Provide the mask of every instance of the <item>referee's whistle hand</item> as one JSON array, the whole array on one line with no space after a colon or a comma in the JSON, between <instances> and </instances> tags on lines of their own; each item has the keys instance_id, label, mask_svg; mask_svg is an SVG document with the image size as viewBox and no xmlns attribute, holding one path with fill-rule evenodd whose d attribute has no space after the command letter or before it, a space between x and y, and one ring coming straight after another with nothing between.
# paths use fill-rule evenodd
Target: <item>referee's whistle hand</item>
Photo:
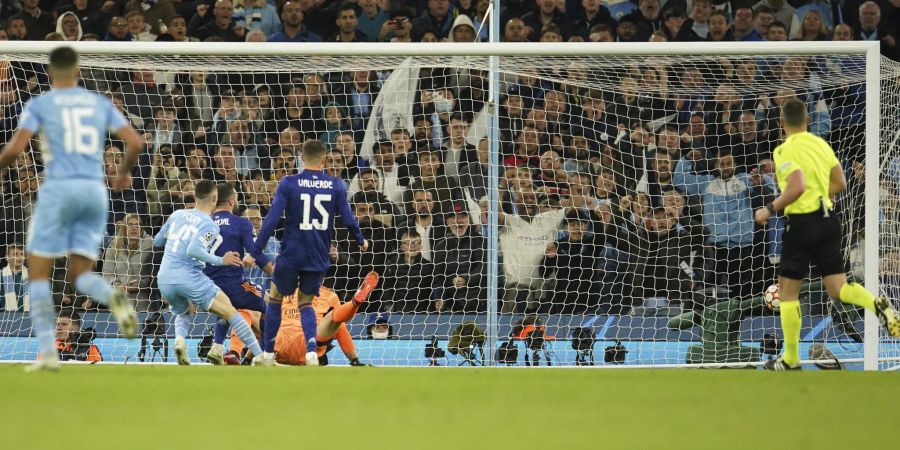
<instances>
[{"instance_id":1,"label":"referee's whistle hand","mask_svg":"<svg viewBox=\"0 0 900 450\"><path fill-rule=\"evenodd\" d=\"M768 221L771 216L770 212L764 207L762 208L758 208L754 213L754 218L756 223L760 225L764 225L768 223Z\"/></svg>"}]
</instances>

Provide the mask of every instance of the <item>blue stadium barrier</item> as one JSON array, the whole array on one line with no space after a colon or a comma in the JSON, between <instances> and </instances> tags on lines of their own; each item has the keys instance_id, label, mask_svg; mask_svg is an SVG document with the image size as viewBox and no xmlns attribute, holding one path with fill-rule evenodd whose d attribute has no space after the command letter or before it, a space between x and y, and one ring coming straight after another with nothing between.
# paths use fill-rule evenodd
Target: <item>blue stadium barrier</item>
<instances>
[{"instance_id":1,"label":"blue stadium barrier","mask_svg":"<svg viewBox=\"0 0 900 450\"><path fill-rule=\"evenodd\" d=\"M666 317L598 316L551 315L543 317L549 334L558 338L547 343L553 365L574 365L576 356L569 340L572 328L586 326L596 329L597 341L594 348L596 364L603 364L603 349L620 339L629 351L626 362L639 361L643 364L668 364L683 362L688 346L700 344L700 327L678 332L666 329ZM464 321L471 320L483 327L486 322L485 315L448 315L421 314L395 315L391 317L395 335L402 338L378 341L366 339L366 316L361 314L348 324L362 361L376 365L428 365L423 349L432 336L437 336L441 347L446 349L446 339L455 327ZM106 312L82 314L83 327L94 327L98 334L96 342L106 361L137 361L140 339L128 341L110 337L115 335L117 327ZM31 360L37 352L37 341L30 337L30 320L22 313L0 313L0 323L6 324L6 332L0 334L0 348L15 349L17 354L2 355L5 360ZM841 333L836 336L830 325L830 318L818 316L805 321L801 354L805 355L811 340L821 341L827 335L829 343L841 342L828 346L841 358L858 358L862 356L862 345L849 342ZM772 316L746 318L742 323L741 339L745 345L757 347L764 333L774 333L778 328L777 318ZM191 354L196 356L196 345L214 322L213 317L207 314L198 314L190 333ZM515 321L522 316L504 316L500 317L500 335L506 337ZM348 364L346 359L337 348L328 355L334 365ZM443 365L457 365L465 359L448 353L448 357L439 361ZM516 342L519 349L519 365L524 364L526 351L522 342ZM170 313L164 313L168 324L167 336L174 337ZM139 319L144 320L147 314L141 314Z\"/></svg>"}]
</instances>

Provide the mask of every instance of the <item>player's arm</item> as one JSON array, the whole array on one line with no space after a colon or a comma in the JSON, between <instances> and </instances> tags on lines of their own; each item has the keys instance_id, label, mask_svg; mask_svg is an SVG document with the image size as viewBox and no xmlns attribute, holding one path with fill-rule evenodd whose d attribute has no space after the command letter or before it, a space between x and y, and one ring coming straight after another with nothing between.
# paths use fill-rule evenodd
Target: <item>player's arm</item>
<instances>
[{"instance_id":1,"label":"player's arm","mask_svg":"<svg viewBox=\"0 0 900 450\"><path fill-rule=\"evenodd\" d=\"M159 231L154 238L153 242L153 246L158 248L165 247L167 240L167 236L170 226L171 220L167 220Z\"/></svg>"},{"instance_id":2,"label":"player's arm","mask_svg":"<svg viewBox=\"0 0 900 450\"><path fill-rule=\"evenodd\" d=\"M765 224L772 215L774 215L796 201L806 191L806 183L805 176L802 169L797 168L788 175L786 187L783 191L775 200L756 210L755 215L755 221L760 224Z\"/></svg>"},{"instance_id":3,"label":"player's arm","mask_svg":"<svg viewBox=\"0 0 900 450\"><path fill-rule=\"evenodd\" d=\"M241 261L236 252L227 252L222 256L218 256L208 251L211 241L215 238L214 233L209 232L205 233L198 233L198 236L190 242L187 248L187 255L200 261L216 266L230 265L240 267Z\"/></svg>"},{"instance_id":4,"label":"player's arm","mask_svg":"<svg viewBox=\"0 0 900 450\"><path fill-rule=\"evenodd\" d=\"M242 241L241 244L245 251L249 253L254 260L256 265L268 275L271 276L274 269L274 265L269 257L263 252L258 249L254 241L252 226L246 219L243 223L241 237Z\"/></svg>"},{"instance_id":5,"label":"player's arm","mask_svg":"<svg viewBox=\"0 0 900 450\"><path fill-rule=\"evenodd\" d=\"M787 184L784 190L771 204L771 205L775 212L781 211L789 205L793 203L805 192L806 184L805 175L801 169L797 169L790 174L787 179Z\"/></svg>"},{"instance_id":6,"label":"player's arm","mask_svg":"<svg viewBox=\"0 0 900 450\"><path fill-rule=\"evenodd\" d=\"M338 211L344 224L353 234L356 239L357 243L362 251L366 251L368 248L368 243L363 234L355 215L352 211L347 196L347 191L341 184L336 190L337 195L337 205Z\"/></svg>"},{"instance_id":7,"label":"player's arm","mask_svg":"<svg viewBox=\"0 0 900 450\"><path fill-rule=\"evenodd\" d=\"M28 129L23 128L19 128L0 154L0 170L7 168L11 164L15 161L19 154L25 151L30 140L34 136L34 132Z\"/></svg>"},{"instance_id":8,"label":"player's arm","mask_svg":"<svg viewBox=\"0 0 900 450\"><path fill-rule=\"evenodd\" d=\"M264 219L255 241L256 252L262 253L271 236L272 236L279 221L282 217L287 204L287 200L290 194L286 183L282 180L278 185L272 204Z\"/></svg>"},{"instance_id":9,"label":"player's arm","mask_svg":"<svg viewBox=\"0 0 900 450\"><path fill-rule=\"evenodd\" d=\"M131 171L138 161L139 156L143 148L143 143L141 138L136 131L131 125L127 124L115 131L115 135L123 141L126 148L124 153L123 162L119 167L118 175L126 174L130 175Z\"/></svg>"},{"instance_id":10,"label":"player's arm","mask_svg":"<svg viewBox=\"0 0 900 450\"><path fill-rule=\"evenodd\" d=\"M106 100L106 109L108 116L108 129L115 135L125 143L125 149L123 161L118 168L116 178L110 183L113 188L127 188L131 186L131 174L133 167L137 164L139 156L143 148L143 143L141 138L128 121L123 114L114 107L110 100Z\"/></svg>"},{"instance_id":11,"label":"player's arm","mask_svg":"<svg viewBox=\"0 0 900 450\"><path fill-rule=\"evenodd\" d=\"M844 171L840 164L836 164L831 168L829 183L829 196L832 197L844 191L847 187L847 183Z\"/></svg>"}]
</instances>

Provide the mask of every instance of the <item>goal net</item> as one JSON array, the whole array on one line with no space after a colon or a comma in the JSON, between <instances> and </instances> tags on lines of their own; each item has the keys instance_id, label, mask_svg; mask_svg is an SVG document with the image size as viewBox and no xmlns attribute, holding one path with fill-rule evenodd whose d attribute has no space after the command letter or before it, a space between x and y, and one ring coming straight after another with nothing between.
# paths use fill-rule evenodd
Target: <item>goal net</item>
<instances>
[{"instance_id":1,"label":"goal net","mask_svg":"<svg viewBox=\"0 0 900 450\"><path fill-rule=\"evenodd\" d=\"M368 271L379 271L382 283L347 327L356 349L337 343L328 356L332 364L345 364L354 350L363 362L378 365L606 365L736 364L761 361L776 350L781 328L763 293L774 282L785 219L777 216L764 226L754 225L752 211L778 195L771 152L783 141L777 108L785 98L796 97L808 103L811 131L833 144L851 186L838 200L851 276L866 283L864 267L881 262L880 289L896 302L900 288L900 125L900 66L887 59L880 60L879 186L866 185L866 108L866 54L832 53L735 54L674 56L670 45L651 55L501 56L495 73L489 56L427 56L419 46L409 55L304 56L287 54L283 47L259 46L260 53L227 55L224 46L211 45L209 55L179 56L168 46L160 54L81 50L83 86L107 95L145 139L132 189L110 190L108 233L97 269L111 283L128 291L140 311L142 339L122 340L108 312L67 284L62 261L53 271L54 303L63 314L56 331L68 358L83 360L92 341L107 361L171 361L172 318L156 286L162 251L152 248L152 238L172 211L193 206L193 183L203 178L231 184L238 191L237 211L257 227L269 209L280 179L303 169L301 146L314 138L326 144L325 171L347 183L351 205L372 248L362 253L338 217L324 292L347 302ZM31 332L23 247L47 156L37 138L2 176L2 295L0 303L0 360L33 360L38 346ZM833 303L814 277L803 289L802 354L817 358L824 346L841 358L862 361L865 325L860 311ZM0 50L0 143L11 138L25 101L50 89L45 52L29 51ZM865 189L878 189L878 255L865 253ZM197 360L214 319L200 312L190 333L191 356ZM499 227L488 223L491 160L496 161ZM883 368L894 366L900 345L882 335L878 346ZM123 144L111 138L103 154L108 174L121 162ZM246 267L245 278L265 292L271 280L257 267ZM497 73L499 105L491 102L491 74ZM271 257L279 252L281 231L265 247ZM488 132L495 120L500 125L493 142ZM496 261L488 256L491 243L500 251Z\"/></svg>"}]
</instances>

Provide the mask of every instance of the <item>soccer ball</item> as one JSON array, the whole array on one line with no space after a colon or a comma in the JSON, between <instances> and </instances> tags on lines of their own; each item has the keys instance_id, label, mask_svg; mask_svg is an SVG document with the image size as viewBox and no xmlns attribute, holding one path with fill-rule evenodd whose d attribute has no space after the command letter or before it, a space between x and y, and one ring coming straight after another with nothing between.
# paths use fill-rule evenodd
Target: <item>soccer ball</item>
<instances>
[{"instance_id":1,"label":"soccer ball","mask_svg":"<svg viewBox=\"0 0 900 450\"><path fill-rule=\"evenodd\" d=\"M779 287L777 283L767 287L763 294L763 298L766 305L769 310L779 310L780 306L780 300Z\"/></svg>"}]
</instances>

